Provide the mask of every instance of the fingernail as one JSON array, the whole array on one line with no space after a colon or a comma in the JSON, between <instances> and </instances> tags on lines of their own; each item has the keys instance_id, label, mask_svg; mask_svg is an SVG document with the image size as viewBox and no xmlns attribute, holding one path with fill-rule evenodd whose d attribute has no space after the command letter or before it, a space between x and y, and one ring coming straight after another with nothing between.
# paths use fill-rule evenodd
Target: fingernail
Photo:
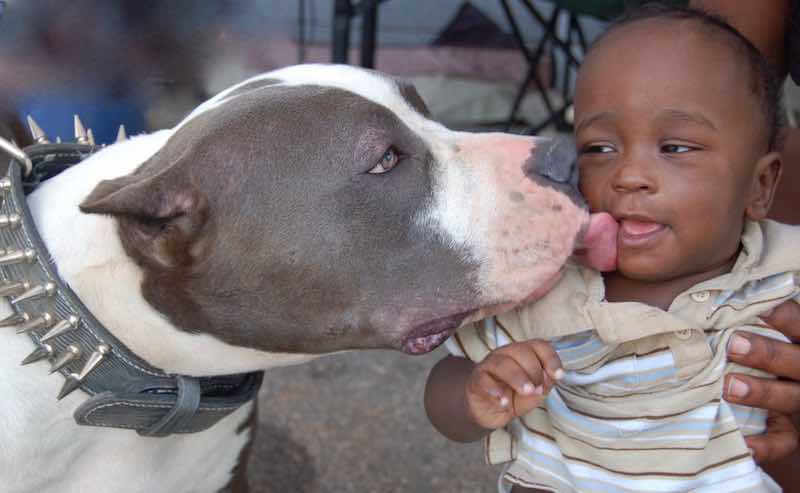
<instances>
[{"instance_id":1,"label":"fingernail","mask_svg":"<svg viewBox=\"0 0 800 493\"><path fill-rule=\"evenodd\" d=\"M751 348L751 345L750 341L743 337L738 335L734 335L731 339L729 345L729 353L736 355L744 355L748 354Z\"/></svg>"},{"instance_id":2,"label":"fingernail","mask_svg":"<svg viewBox=\"0 0 800 493\"><path fill-rule=\"evenodd\" d=\"M522 390L523 394L529 395L533 393L534 393L534 386L530 383L526 383L522 386Z\"/></svg>"},{"instance_id":3,"label":"fingernail","mask_svg":"<svg viewBox=\"0 0 800 493\"><path fill-rule=\"evenodd\" d=\"M561 380L565 375L565 373L563 369L559 368L554 373L554 378L557 380Z\"/></svg>"},{"instance_id":4,"label":"fingernail","mask_svg":"<svg viewBox=\"0 0 800 493\"><path fill-rule=\"evenodd\" d=\"M534 394L538 395L542 395L544 392L544 386L540 385L536 387L534 391Z\"/></svg>"},{"instance_id":5,"label":"fingernail","mask_svg":"<svg viewBox=\"0 0 800 493\"><path fill-rule=\"evenodd\" d=\"M745 397L749 391L749 386L744 382L736 378L731 378L729 384L728 390L728 394L734 397L741 398Z\"/></svg>"},{"instance_id":6,"label":"fingernail","mask_svg":"<svg viewBox=\"0 0 800 493\"><path fill-rule=\"evenodd\" d=\"M509 398L504 396L500 399L500 403L501 407L507 407L509 403Z\"/></svg>"}]
</instances>

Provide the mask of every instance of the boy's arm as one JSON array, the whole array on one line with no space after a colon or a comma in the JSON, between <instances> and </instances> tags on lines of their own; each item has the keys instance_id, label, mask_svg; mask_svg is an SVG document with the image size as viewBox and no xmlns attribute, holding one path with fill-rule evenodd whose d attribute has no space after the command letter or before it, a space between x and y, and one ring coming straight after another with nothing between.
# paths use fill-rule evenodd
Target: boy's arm
<instances>
[{"instance_id":1,"label":"boy's arm","mask_svg":"<svg viewBox=\"0 0 800 493\"><path fill-rule=\"evenodd\" d=\"M462 443L473 442L480 439L492 431L476 424L470 415L466 399L466 383L472 371L476 365L468 359L449 355L437 363L430 371L425 388L424 401L426 412L431 423L441 434L450 439Z\"/></svg>"}]
</instances>

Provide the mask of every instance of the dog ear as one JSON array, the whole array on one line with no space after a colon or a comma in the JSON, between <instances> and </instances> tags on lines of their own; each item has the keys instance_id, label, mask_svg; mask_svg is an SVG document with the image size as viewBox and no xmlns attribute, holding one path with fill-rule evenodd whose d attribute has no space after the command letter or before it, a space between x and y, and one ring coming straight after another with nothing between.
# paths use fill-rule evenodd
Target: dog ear
<instances>
[{"instance_id":1,"label":"dog ear","mask_svg":"<svg viewBox=\"0 0 800 493\"><path fill-rule=\"evenodd\" d=\"M208 204L203 194L188 182L172 179L164 174L147 177L132 175L100 182L79 206L82 212L93 214L105 214L113 216L119 221L121 237L127 252L137 260L147 265L163 268L188 267L194 263L200 251L196 246L208 217Z\"/></svg>"}]
</instances>

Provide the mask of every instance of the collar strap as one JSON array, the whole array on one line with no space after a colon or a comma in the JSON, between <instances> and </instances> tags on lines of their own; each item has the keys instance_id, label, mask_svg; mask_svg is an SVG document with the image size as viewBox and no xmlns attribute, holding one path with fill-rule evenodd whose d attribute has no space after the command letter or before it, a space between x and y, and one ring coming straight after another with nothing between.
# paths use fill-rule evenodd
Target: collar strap
<instances>
[{"instance_id":1,"label":"collar strap","mask_svg":"<svg viewBox=\"0 0 800 493\"><path fill-rule=\"evenodd\" d=\"M263 372L211 377L191 377L168 374L150 365L128 349L99 322L57 274L55 265L37 231L25 199L19 163L12 161L5 177L0 180L2 203L0 207L0 296L8 300L14 313L0 321L0 327L16 328L17 333L29 336L37 348L22 361L23 366L43 359L51 363L50 373L60 374L65 378L58 400L79 389L91 396L73 412L76 423L83 425L132 429L145 436L165 436L175 433L190 433L204 430L256 397L263 378ZM30 156L43 157L43 162L67 165L71 155L73 164L89 154L71 144L45 144L50 147L44 152L35 145L24 150Z\"/></svg>"}]
</instances>

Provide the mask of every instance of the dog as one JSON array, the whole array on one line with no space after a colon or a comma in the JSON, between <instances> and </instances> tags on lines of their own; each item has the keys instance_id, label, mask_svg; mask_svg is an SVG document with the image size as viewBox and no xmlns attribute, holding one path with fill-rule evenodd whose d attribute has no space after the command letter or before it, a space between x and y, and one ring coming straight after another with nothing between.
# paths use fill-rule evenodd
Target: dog
<instances>
[{"instance_id":1,"label":"dog","mask_svg":"<svg viewBox=\"0 0 800 493\"><path fill-rule=\"evenodd\" d=\"M455 132L433 121L413 87L389 76L348 66L302 65L266 73L229 88L195 109L178 126L111 145L44 183L26 198L31 220L50 256L39 267L59 279L45 285L5 282L1 317L13 321L1 329L0 476L8 492L162 491L167 492L246 491L239 464L251 436L253 379L241 376L273 367L300 363L323 353L384 347L419 355L438 347L460 324L503 311L543 294L576 248L589 249L590 264L609 262L609 224L588 212L577 191L573 145L556 140L504 134ZM73 293L80 315L20 313L31 299L51 299L61 291ZM116 364L168 385L102 381L120 374ZM208 402L227 402L224 387L239 388L247 382L246 396L216 415ZM0 262L39 265L33 259L6 246ZM96 390L104 385L129 392L124 399ZM16 201L6 181L4 211ZM192 417L200 406L208 420ZM80 324L89 327L78 337Z\"/></svg>"}]
</instances>

